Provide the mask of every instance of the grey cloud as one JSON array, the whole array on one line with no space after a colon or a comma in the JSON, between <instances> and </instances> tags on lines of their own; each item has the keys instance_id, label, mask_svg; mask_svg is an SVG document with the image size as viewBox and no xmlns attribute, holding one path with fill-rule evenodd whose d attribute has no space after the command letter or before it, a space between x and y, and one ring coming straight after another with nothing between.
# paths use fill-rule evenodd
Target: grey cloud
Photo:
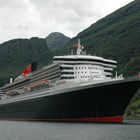
<instances>
[{"instance_id":1,"label":"grey cloud","mask_svg":"<svg viewBox=\"0 0 140 140\"><path fill-rule=\"evenodd\" d=\"M102 17L111 12L116 8L118 8L122 6L128 2L133 1L131 0L119 0L115 1L109 0L0 0L0 33L1 39L0 37L0 42L5 41L12 38L16 38L25 37L23 38L34 36L44 37L48 34L52 32L57 31L61 32L71 37L76 35L79 32L86 28L93 23Z\"/></svg>"},{"instance_id":2,"label":"grey cloud","mask_svg":"<svg viewBox=\"0 0 140 140\"><path fill-rule=\"evenodd\" d=\"M79 1L80 0L75 1L77 0L53 0L47 1L49 0L45 1L47 0L30 0L30 2L36 6L38 8L42 10L42 8L43 8L51 12L56 12L60 9L64 10L63 11L63 15L64 14L66 13L64 12L72 9L79 15L89 15L87 14L92 15L90 14L94 13L94 9L91 8L92 4L93 4L93 0L85 0L87 1L83 0Z\"/></svg>"},{"instance_id":3,"label":"grey cloud","mask_svg":"<svg viewBox=\"0 0 140 140\"><path fill-rule=\"evenodd\" d=\"M3 7L11 8L17 10L15 9L24 7L24 2L21 0L0 0L0 7L3 8L1 7L5 8Z\"/></svg>"},{"instance_id":4,"label":"grey cloud","mask_svg":"<svg viewBox=\"0 0 140 140\"><path fill-rule=\"evenodd\" d=\"M77 29L76 31L75 28L80 28L79 30L82 30L82 25L86 24L85 23L85 20L91 17L91 19L94 18L98 17L94 15L96 15L96 12L92 9L93 5L93 0L80 0L82 1L76 0L78 1L74 0L52 0L48 1L44 0L30 0L31 3L37 8L39 12L41 17L42 17L45 22L48 21L48 16L50 21L52 19L56 21L56 25L59 26L63 26L65 23L66 28L71 29L73 28L73 32L76 33Z\"/></svg>"}]
</instances>

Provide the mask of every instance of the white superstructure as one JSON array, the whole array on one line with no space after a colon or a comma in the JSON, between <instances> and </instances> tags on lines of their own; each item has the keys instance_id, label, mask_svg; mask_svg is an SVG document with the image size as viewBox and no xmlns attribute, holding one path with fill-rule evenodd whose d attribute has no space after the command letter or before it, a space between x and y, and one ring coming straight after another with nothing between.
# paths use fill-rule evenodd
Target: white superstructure
<instances>
[{"instance_id":1,"label":"white superstructure","mask_svg":"<svg viewBox=\"0 0 140 140\"><path fill-rule=\"evenodd\" d=\"M102 57L93 56L89 55L85 55L82 50L83 50L83 46L81 46L79 41L78 40L77 50L77 54L75 55L59 56L55 56L54 59L54 63L56 63L60 64L61 68L61 79L70 80L82 81L91 80L102 80L112 78L113 74L112 73L114 68L118 67L116 66L117 62L112 60L102 58Z\"/></svg>"}]
</instances>

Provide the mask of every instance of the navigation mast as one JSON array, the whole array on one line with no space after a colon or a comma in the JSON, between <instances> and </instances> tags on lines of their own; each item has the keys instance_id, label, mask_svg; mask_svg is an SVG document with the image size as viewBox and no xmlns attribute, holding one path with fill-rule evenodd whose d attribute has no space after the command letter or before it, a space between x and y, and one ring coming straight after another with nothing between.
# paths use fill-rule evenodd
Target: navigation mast
<instances>
[{"instance_id":1,"label":"navigation mast","mask_svg":"<svg viewBox=\"0 0 140 140\"><path fill-rule=\"evenodd\" d=\"M80 55L82 54L83 47L84 48L80 43L80 39L78 39L77 49L77 53L75 54Z\"/></svg>"}]
</instances>

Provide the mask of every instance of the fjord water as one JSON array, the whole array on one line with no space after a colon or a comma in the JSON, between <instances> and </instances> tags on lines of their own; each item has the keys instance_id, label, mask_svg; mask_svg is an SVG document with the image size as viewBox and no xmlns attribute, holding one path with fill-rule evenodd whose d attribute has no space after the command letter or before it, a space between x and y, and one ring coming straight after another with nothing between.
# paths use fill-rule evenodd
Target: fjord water
<instances>
[{"instance_id":1,"label":"fjord water","mask_svg":"<svg viewBox=\"0 0 140 140\"><path fill-rule=\"evenodd\" d=\"M106 124L86 123L64 123L44 122L23 122L17 121L19 122L13 121L0 121L0 140L140 140L140 121L128 121L122 124Z\"/></svg>"}]
</instances>

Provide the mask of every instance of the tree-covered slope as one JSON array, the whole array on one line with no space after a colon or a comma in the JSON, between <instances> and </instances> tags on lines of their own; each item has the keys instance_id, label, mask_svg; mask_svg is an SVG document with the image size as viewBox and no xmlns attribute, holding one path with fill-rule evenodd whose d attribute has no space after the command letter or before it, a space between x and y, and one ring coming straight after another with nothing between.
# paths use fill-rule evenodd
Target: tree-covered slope
<instances>
[{"instance_id":1,"label":"tree-covered slope","mask_svg":"<svg viewBox=\"0 0 140 140\"><path fill-rule=\"evenodd\" d=\"M39 65L39 67L46 65L52 60L52 54L49 49L47 45L46 40L37 38L33 37L35 38L27 39L19 39L11 40L2 44L0 44L0 85L2 85L8 81L10 76L11 75L16 76L20 74L24 69L27 65L33 61L37 62Z\"/></svg>"}]
</instances>

